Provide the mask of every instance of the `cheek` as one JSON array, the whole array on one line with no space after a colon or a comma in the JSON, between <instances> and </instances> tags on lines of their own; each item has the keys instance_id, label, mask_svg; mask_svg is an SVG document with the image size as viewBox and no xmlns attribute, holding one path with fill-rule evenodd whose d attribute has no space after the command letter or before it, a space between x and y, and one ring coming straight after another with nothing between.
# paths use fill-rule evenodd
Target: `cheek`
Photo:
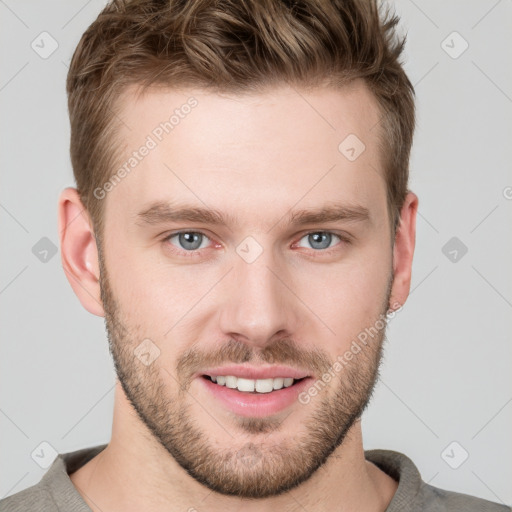
<instances>
[{"instance_id":1,"label":"cheek","mask_svg":"<svg viewBox=\"0 0 512 512\"><path fill-rule=\"evenodd\" d=\"M161 313L161 309L165 308L166 303L172 295L172 290L169 289L169 283L164 274L163 269L152 255L152 251L138 251L133 247L128 250L121 248L129 246L121 242L112 241L109 254L117 257L108 257L108 269L109 281L115 298L131 325L146 325L153 322Z\"/></svg>"},{"instance_id":2,"label":"cheek","mask_svg":"<svg viewBox=\"0 0 512 512\"><path fill-rule=\"evenodd\" d=\"M109 276L114 295L128 325L152 339L159 341L163 351L169 340L173 340L172 346L176 345L176 335L188 326L191 319L201 311L201 300L217 279L214 269L199 265L179 266L170 264L156 246L150 249L139 250L134 249L118 258L113 266L109 263ZM112 245L112 254L117 249Z\"/></svg>"},{"instance_id":3,"label":"cheek","mask_svg":"<svg viewBox=\"0 0 512 512\"><path fill-rule=\"evenodd\" d=\"M356 253L345 261L337 265L310 265L306 268L294 269L294 289L318 318L330 328L335 333L332 346L339 350L340 343L343 347L368 326L372 325L386 307L386 301L391 269L392 254L390 250L384 253L382 249L374 248ZM331 337L327 334L326 341Z\"/></svg>"}]
</instances>

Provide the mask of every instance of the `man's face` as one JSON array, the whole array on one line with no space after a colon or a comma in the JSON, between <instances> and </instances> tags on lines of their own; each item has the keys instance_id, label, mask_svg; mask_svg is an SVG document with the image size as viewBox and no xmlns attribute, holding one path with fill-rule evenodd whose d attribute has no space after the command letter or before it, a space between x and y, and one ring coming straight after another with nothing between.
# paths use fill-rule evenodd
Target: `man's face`
<instances>
[{"instance_id":1,"label":"man's face","mask_svg":"<svg viewBox=\"0 0 512 512\"><path fill-rule=\"evenodd\" d=\"M377 374L384 327L350 360L342 357L360 333L375 325L387 311L392 279L392 252L385 190L377 137L378 111L375 99L363 85L357 84L342 91L324 88L309 93L285 87L253 96L227 96L199 91L152 91L137 99L130 92L123 97L119 138L125 147L119 168L144 144L150 148L106 196L101 268L102 297L113 357L124 392L149 430L183 468L200 482L217 492L245 497L263 497L278 494L308 479L339 445L368 402ZM305 210L317 212L338 206L354 214L336 219L301 219L296 213ZM222 214L226 223L191 216L180 218L169 214L187 207ZM177 108L179 121L166 133L161 126ZM361 155L353 135L338 147L352 133L366 145ZM182 108L193 95L196 101L193 108Z\"/></svg>"}]
</instances>

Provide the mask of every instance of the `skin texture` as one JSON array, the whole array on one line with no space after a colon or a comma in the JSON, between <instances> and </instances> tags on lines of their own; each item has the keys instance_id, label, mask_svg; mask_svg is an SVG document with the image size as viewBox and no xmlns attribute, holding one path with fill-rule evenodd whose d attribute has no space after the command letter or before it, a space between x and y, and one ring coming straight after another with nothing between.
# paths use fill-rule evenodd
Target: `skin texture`
<instances>
[{"instance_id":1,"label":"skin texture","mask_svg":"<svg viewBox=\"0 0 512 512\"><path fill-rule=\"evenodd\" d=\"M389 310L404 304L409 292L418 198L410 191L401 212L401 227L392 243L376 128L380 117L375 99L361 82L339 91L327 88L305 91L284 86L249 96L222 95L199 90L152 90L138 98L131 89L123 96L118 139L123 141L120 167L172 111L194 97L198 104L105 196L105 230L99 253L89 218L73 188L64 190L58 203L63 267L76 294L87 311L105 317L110 345L118 375L111 442L105 450L70 477L92 510L274 510L385 510L398 484L364 458L359 416L368 401L377 375L385 328L306 404L297 402L278 414L261 418L239 417L219 403L193 375L210 365L245 362L251 366L279 364L305 369L318 380L361 332L370 327ZM143 223L138 215L156 201L216 209L232 217L226 226L194 221ZM347 220L292 226L288 215L299 209L319 208L337 203L368 208L369 221ZM355 134L365 143L365 151L352 162L337 149L348 134ZM183 230L206 235L192 257L173 233ZM148 366L136 358L137 347L147 338L159 349L158 357ZM258 243L263 252L249 264L236 250L249 235ZM348 239L332 238L328 249L319 249L308 233L328 232Z\"/></svg>"}]
</instances>

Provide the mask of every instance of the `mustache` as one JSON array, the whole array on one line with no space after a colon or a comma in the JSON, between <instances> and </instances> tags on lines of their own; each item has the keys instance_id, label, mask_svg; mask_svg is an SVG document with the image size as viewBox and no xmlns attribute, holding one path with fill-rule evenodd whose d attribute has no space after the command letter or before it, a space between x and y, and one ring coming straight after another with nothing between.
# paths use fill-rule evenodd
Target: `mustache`
<instances>
[{"instance_id":1,"label":"mustache","mask_svg":"<svg viewBox=\"0 0 512 512\"><path fill-rule=\"evenodd\" d=\"M324 373L332 366L333 362L325 352L317 348L309 349L301 347L295 342L288 338L282 338L274 342L270 343L261 349L257 350L245 343L232 339L216 350L205 351L195 347L190 349L177 360L176 374L179 380L187 390L194 374L208 367L230 364L254 363L259 364L284 364L309 371L316 375L320 375Z\"/></svg>"}]
</instances>

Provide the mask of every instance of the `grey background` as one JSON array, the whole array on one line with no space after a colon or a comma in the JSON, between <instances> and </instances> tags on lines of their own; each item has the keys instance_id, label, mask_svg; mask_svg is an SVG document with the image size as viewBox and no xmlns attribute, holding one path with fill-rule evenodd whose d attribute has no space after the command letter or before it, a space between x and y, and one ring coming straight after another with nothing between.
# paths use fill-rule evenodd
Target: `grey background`
<instances>
[{"instance_id":1,"label":"grey background","mask_svg":"<svg viewBox=\"0 0 512 512\"><path fill-rule=\"evenodd\" d=\"M420 198L412 292L403 310L390 323L382 379L363 421L365 447L393 449L407 454L419 468L425 482L508 504L512 504L512 375L511 368L512 248L511 230L512 210L511 136L512 92L511 51L512 1L424 1L401 0L394 3L408 37L405 67L417 91L418 125L411 163L411 188ZM102 319L86 313L74 295L62 270L59 254L43 253L49 241L58 246L56 206L60 189L73 183L68 151L69 135L65 90L66 68L80 36L105 4L100 1L28 1L0 0L1 75L0 94L2 131L0 209L1 235L0 306L2 337L0 360L1 395L0 408L0 498L35 484L45 472L30 456L45 441L61 453L106 442L110 439L114 377ZM57 50L45 59L31 48L33 40L40 45L43 30L58 42ZM470 44L458 58L464 42L451 32L456 31ZM451 468L463 459L464 449L470 456L456 469ZM443 247L454 236L455 246ZM462 257L461 242L469 249Z\"/></svg>"}]
</instances>

